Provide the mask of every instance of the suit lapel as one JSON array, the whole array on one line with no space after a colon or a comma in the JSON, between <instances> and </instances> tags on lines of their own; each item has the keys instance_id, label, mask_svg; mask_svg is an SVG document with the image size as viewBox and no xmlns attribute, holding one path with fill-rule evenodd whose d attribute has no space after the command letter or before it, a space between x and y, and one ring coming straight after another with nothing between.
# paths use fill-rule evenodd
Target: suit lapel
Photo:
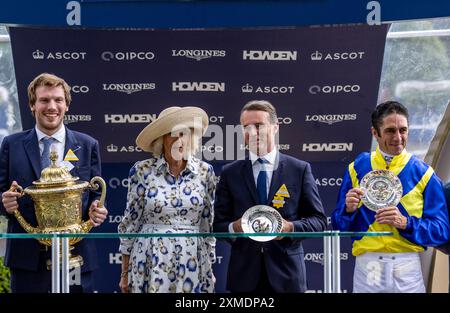
<instances>
[{"instance_id":1,"label":"suit lapel","mask_svg":"<svg viewBox=\"0 0 450 313\"><path fill-rule=\"evenodd\" d=\"M254 178L251 161L248 159L245 160L243 171L244 169L243 177L244 175L244 180L246 184L255 203L256 205L258 202L258 198Z\"/></svg>"},{"instance_id":2,"label":"suit lapel","mask_svg":"<svg viewBox=\"0 0 450 313\"><path fill-rule=\"evenodd\" d=\"M35 129L33 128L27 136L25 137L23 142L25 151L28 158L31 164L36 178L40 177L41 168L40 159L40 153L39 146Z\"/></svg>"},{"instance_id":3,"label":"suit lapel","mask_svg":"<svg viewBox=\"0 0 450 313\"><path fill-rule=\"evenodd\" d=\"M267 205L271 206L273 202L271 202L275 195L275 194L281 186L282 185L283 171L283 166L284 164L282 155L278 152L277 155L275 162L275 166L276 170L273 172L270 186L268 199L268 203Z\"/></svg>"}]
</instances>

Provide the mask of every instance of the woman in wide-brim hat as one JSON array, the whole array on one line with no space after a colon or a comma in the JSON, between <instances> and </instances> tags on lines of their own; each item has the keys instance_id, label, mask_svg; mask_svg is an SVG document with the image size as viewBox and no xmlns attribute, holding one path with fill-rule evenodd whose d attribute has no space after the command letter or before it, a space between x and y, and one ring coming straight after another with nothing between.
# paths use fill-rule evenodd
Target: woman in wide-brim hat
<instances>
[{"instance_id":1,"label":"woman in wide-brim hat","mask_svg":"<svg viewBox=\"0 0 450 313\"><path fill-rule=\"evenodd\" d=\"M130 170L127 203L123 219L118 228L119 233L181 233L211 232L213 219L213 207L216 178L212 166L198 159L194 155L199 146L199 142L208 127L208 117L205 111L197 107L171 107L162 111L157 118L143 129L136 139L136 144L143 150L152 153L151 158L136 163ZM187 237L156 237L140 238L121 238L120 249L122 256L122 272L119 286L123 292L213 292L215 280L212 270L212 265L215 260L215 238Z\"/></svg>"}]
</instances>

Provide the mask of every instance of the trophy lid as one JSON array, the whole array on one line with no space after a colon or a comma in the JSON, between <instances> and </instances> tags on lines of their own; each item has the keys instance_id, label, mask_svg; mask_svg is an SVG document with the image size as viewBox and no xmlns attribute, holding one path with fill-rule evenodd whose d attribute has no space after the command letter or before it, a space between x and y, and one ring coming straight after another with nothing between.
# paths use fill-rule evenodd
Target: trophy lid
<instances>
[{"instance_id":1,"label":"trophy lid","mask_svg":"<svg viewBox=\"0 0 450 313\"><path fill-rule=\"evenodd\" d=\"M51 163L49 167L42 169L41 176L39 180L33 182L33 185L39 188L45 188L65 186L73 185L79 178L71 175L67 169L68 168L57 166L56 162L58 155L56 151L50 151L50 157Z\"/></svg>"}]
</instances>

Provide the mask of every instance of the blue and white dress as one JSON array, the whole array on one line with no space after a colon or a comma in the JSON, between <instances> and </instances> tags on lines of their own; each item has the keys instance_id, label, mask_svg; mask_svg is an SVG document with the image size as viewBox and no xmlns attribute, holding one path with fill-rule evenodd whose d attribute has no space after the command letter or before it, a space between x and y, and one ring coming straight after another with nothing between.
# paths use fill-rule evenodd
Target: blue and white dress
<instances>
[{"instance_id":1,"label":"blue and white dress","mask_svg":"<svg viewBox=\"0 0 450 313\"><path fill-rule=\"evenodd\" d=\"M183 233L212 232L214 195L216 179L212 166L192 156L188 161L186 167L176 179L169 171L169 167L163 156L138 162L130 169L127 204L122 221L118 227L119 233ZM119 250L123 254L130 255L128 279L131 292L141 293L206 292L214 292L212 265L215 260L215 237L155 237L141 238L121 238Z\"/></svg>"}]
</instances>

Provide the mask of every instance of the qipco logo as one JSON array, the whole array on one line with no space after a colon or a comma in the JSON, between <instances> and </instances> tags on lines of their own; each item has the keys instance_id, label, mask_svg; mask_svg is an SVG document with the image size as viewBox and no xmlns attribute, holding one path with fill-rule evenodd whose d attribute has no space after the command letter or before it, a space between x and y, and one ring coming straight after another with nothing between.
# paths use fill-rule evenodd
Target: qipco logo
<instances>
[{"instance_id":1,"label":"qipco logo","mask_svg":"<svg viewBox=\"0 0 450 313\"><path fill-rule=\"evenodd\" d=\"M324 86L314 85L309 88L309 93L312 94L329 94L350 93L356 93L360 91L360 85L326 85Z\"/></svg>"},{"instance_id":2,"label":"qipco logo","mask_svg":"<svg viewBox=\"0 0 450 313\"><path fill-rule=\"evenodd\" d=\"M86 86L75 85L71 87L71 91L75 93L87 93L89 92L89 88L90 87Z\"/></svg>"},{"instance_id":3,"label":"qipco logo","mask_svg":"<svg viewBox=\"0 0 450 313\"><path fill-rule=\"evenodd\" d=\"M113 189L122 188L120 187L127 188L128 188L129 184L129 180L128 178L120 179L117 177L112 177L114 178L110 178L110 179L108 182L109 187Z\"/></svg>"},{"instance_id":4,"label":"qipco logo","mask_svg":"<svg viewBox=\"0 0 450 313\"><path fill-rule=\"evenodd\" d=\"M154 53L150 51L142 52L118 52L104 51L101 55L102 60L107 61L130 61L139 60L143 61L148 60L152 60L156 57Z\"/></svg>"}]
</instances>

